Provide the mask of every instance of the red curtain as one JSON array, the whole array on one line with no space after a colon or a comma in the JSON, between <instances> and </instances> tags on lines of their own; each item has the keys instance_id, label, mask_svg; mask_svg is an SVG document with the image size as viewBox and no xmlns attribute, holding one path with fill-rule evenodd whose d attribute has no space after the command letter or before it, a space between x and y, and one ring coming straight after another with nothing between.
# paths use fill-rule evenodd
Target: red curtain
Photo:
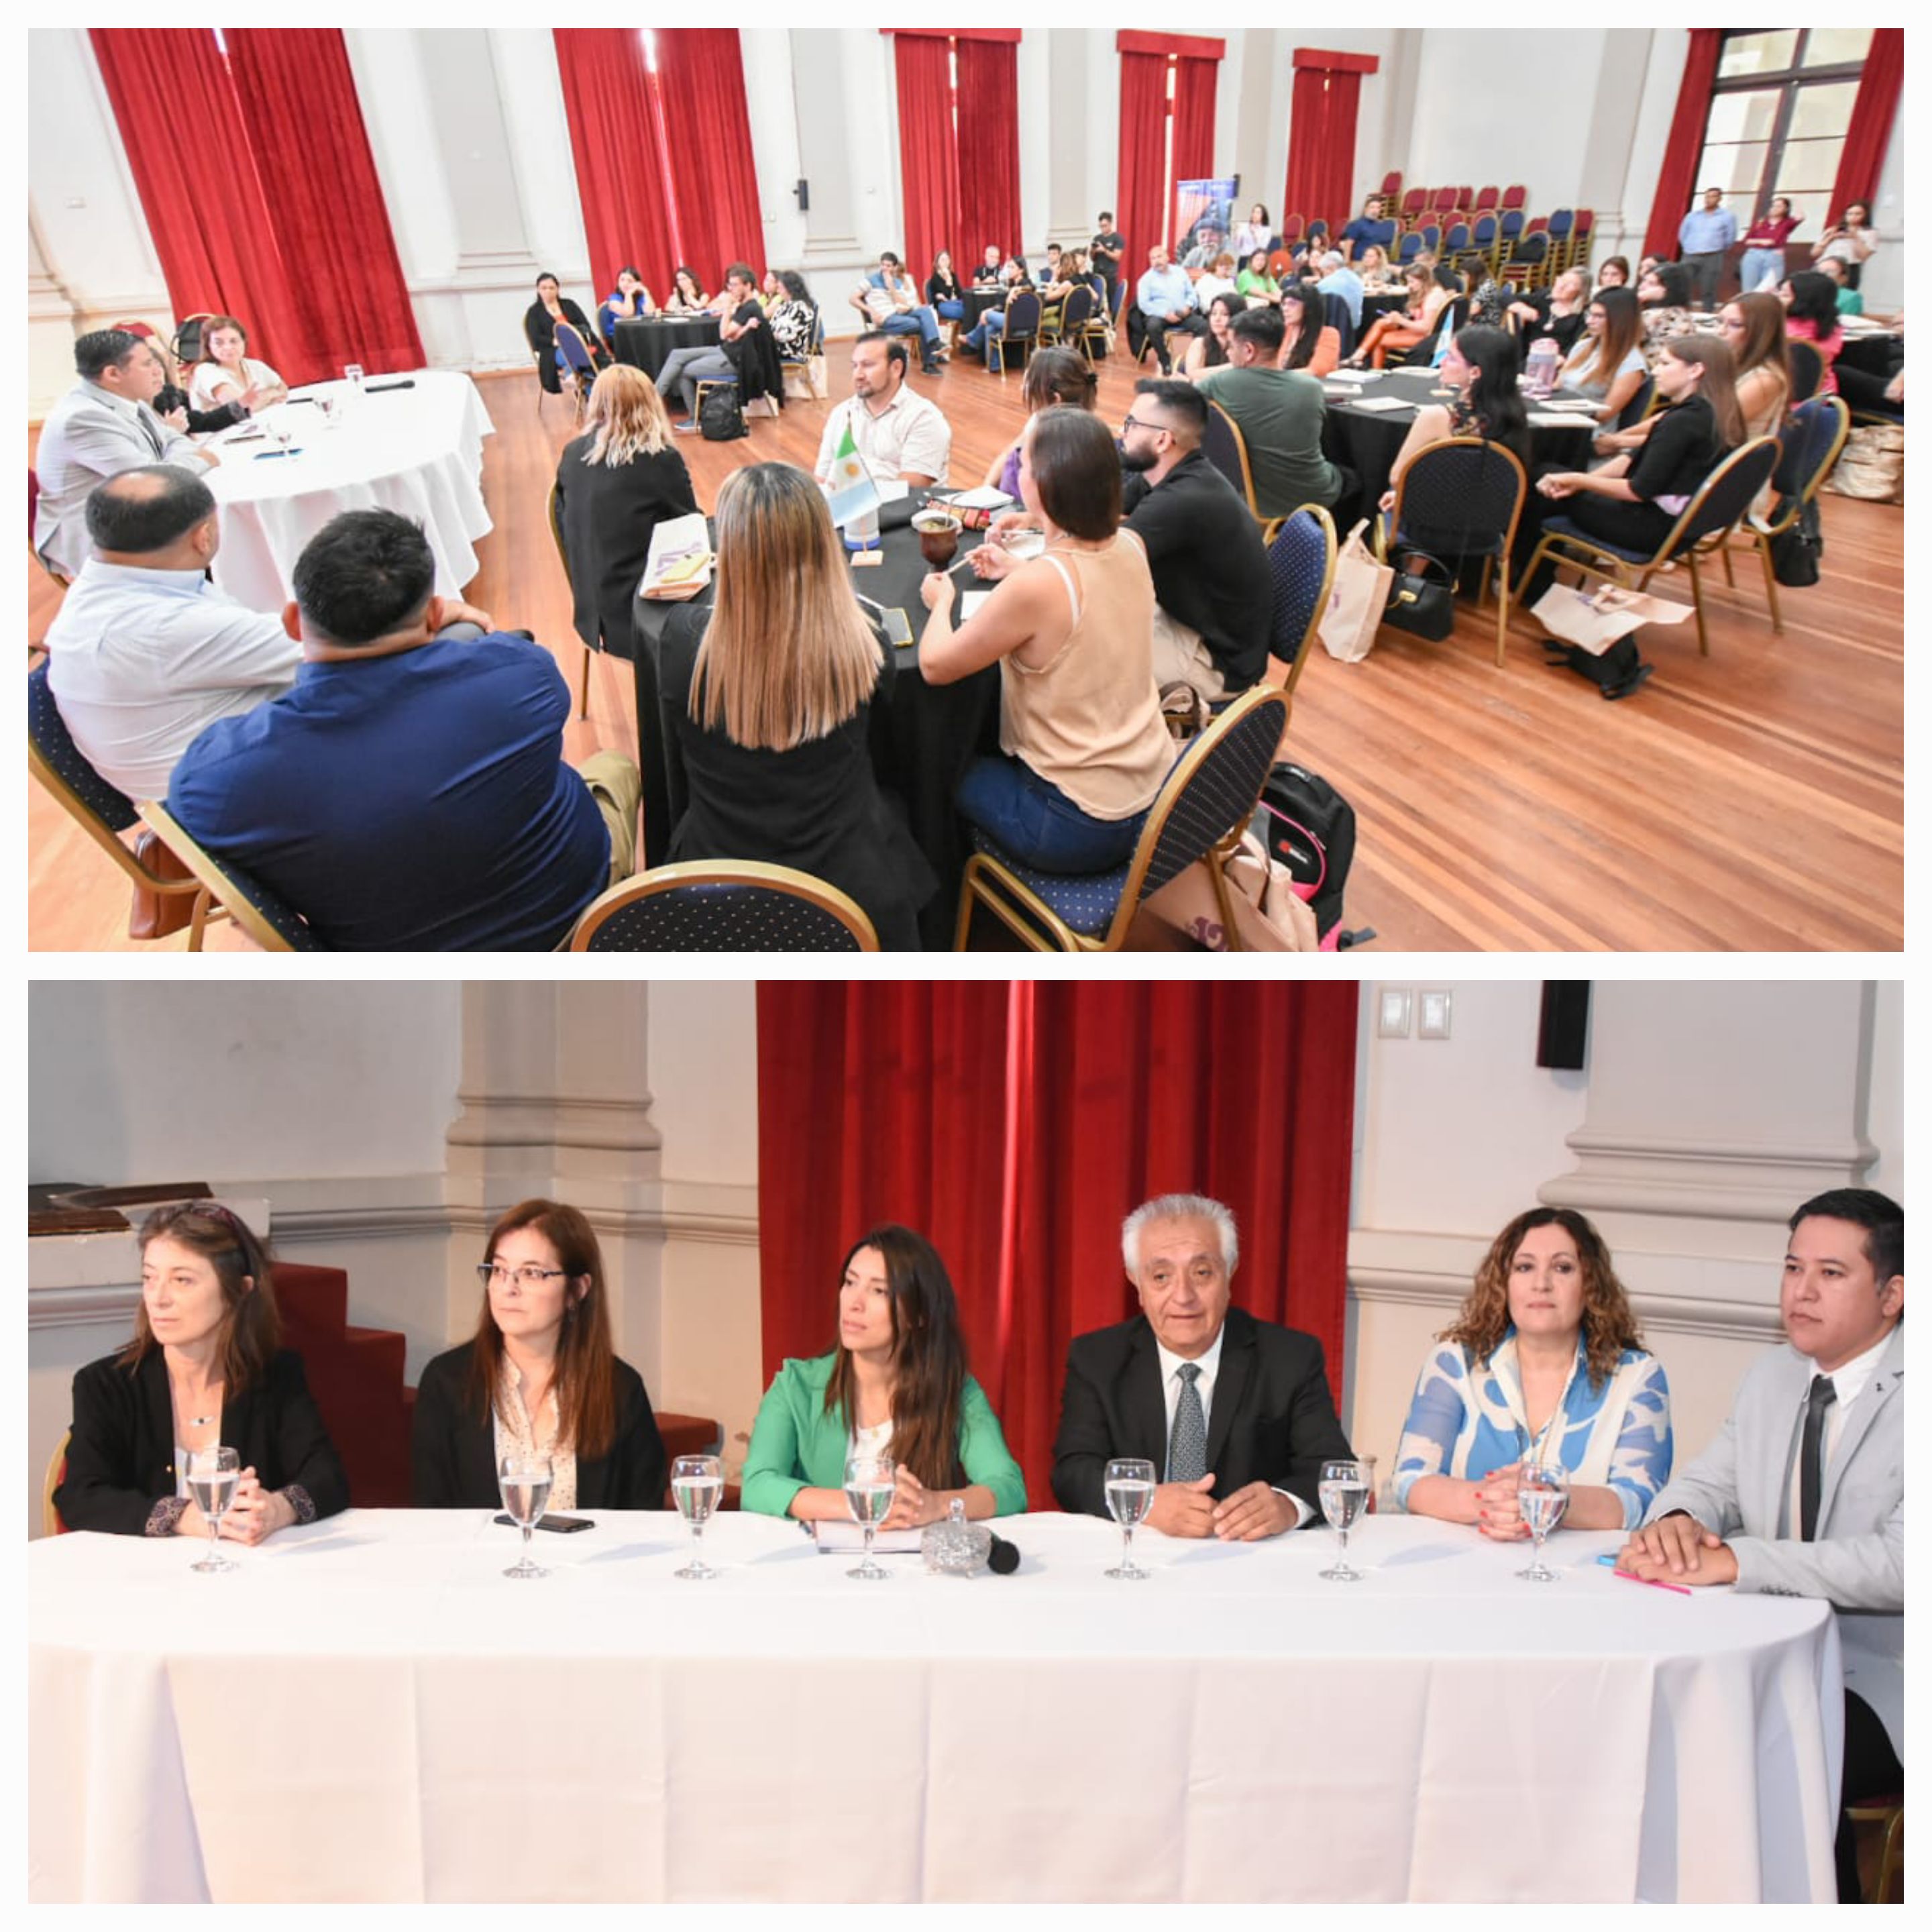
<instances>
[{"instance_id":1,"label":"red curtain","mask_svg":"<svg viewBox=\"0 0 1932 1932\"><path fill-rule=\"evenodd\" d=\"M904 231L901 254L910 274L922 286L937 253L946 249L956 255L956 273L962 268L970 277L970 262L962 258L956 239L962 214L958 162L954 127L950 44L944 37L909 32L894 35Z\"/></svg>"},{"instance_id":2,"label":"red curtain","mask_svg":"<svg viewBox=\"0 0 1932 1932\"><path fill-rule=\"evenodd\" d=\"M1902 28L1876 28L1865 62L1832 196L1829 217L1835 220L1848 202L1863 200L1869 204L1876 191L1890 139L1902 84L1904 61Z\"/></svg>"},{"instance_id":3,"label":"red curtain","mask_svg":"<svg viewBox=\"0 0 1932 1932\"><path fill-rule=\"evenodd\" d=\"M739 30L659 28L656 30L656 63L678 231L687 259L709 289L722 288L724 269L740 260L762 272L764 254L760 210L746 94Z\"/></svg>"},{"instance_id":4,"label":"red curtain","mask_svg":"<svg viewBox=\"0 0 1932 1932\"><path fill-rule=\"evenodd\" d=\"M1184 57L1177 62L1174 115L1172 168L1174 182L1208 178L1213 176L1217 59ZM1170 236L1178 232L1178 194L1169 200L1166 226Z\"/></svg>"},{"instance_id":5,"label":"red curtain","mask_svg":"<svg viewBox=\"0 0 1932 1932\"><path fill-rule=\"evenodd\" d=\"M243 130L227 70L211 32L205 28L94 29L90 36L177 320L196 313L236 314L246 321L250 351L293 381L306 352L305 338ZM182 139L182 103L195 103L196 139ZM208 155L224 157L221 165L207 165Z\"/></svg>"},{"instance_id":6,"label":"red curtain","mask_svg":"<svg viewBox=\"0 0 1932 1932\"><path fill-rule=\"evenodd\" d=\"M1292 100L1288 155L1281 219L1293 214L1328 221L1333 233L1352 215L1352 176L1360 73L1304 64L1296 68Z\"/></svg>"},{"instance_id":7,"label":"red curtain","mask_svg":"<svg viewBox=\"0 0 1932 1932\"><path fill-rule=\"evenodd\" d=\"M997 242L1004 254L1023 248L1020 200L1018 133L1017 47L1015 43L963 37L956 43L958 115L963 152L958 176L960 220L955 232L956 272L968 280L988 244ZM914 255L911 264L921 281L930 269L930 258Z\"/></svg>"},{"instance_id":8,"label":"red curtain","mask_svg":"<svg viewBox=\"0 0 1932 1932\"><path fill-rule=\"evenodd\" d=\"M338 29L227 29L225 37L236 97L280 250L305 330L305 357L280 373L296 382L339 375L344 365L358 362L370 372L420 368L426 361L366 132L343 38ZM183 112L199 112L199 101L178 102ZM206 149L210 172L222 162Z\"/></svg>"},{"instance_id":9,"label":"red curtain","mask_svg":"<svg viewBox=\"0 0 1932 1932\"><path fill-rule=\"evenodd\" d=\"M1119 1220L1140 1201L1166 1191L1204 1191L1228 1202L1242 1232L1235 1298L1255 1315L1310 1331L1322 1340L1335 1392L1341 1388L1354 1050L1355 986L1264 982L1022 982L996 984L764 983L759 987L760 1172L764 1334L767 1373L786 1355L822 1352L832 1338L835 1270L847 1246L874 1220L898 1219L928 1234L952 1272L975 1372L998 1413L1036 1507L1051 1506L1048 1480L1066 1346L1075 1334L1128 1318L1138 1306L1119 1253Z\"/></svg>"},{"instance_id":10,"label":"red curtain","mask_svg":"<svg viewBox=\"0 0 1932 1932\"><path fill-rule=\"evenodd\" d=\"M1118 231L1126 242L1120 272L1131 291L1145 269L1150 248L1172 242L1163 224L1166 199L1165 167L1167 64L1164 56L1124 51L1120 55L1120 134L1114 208Z\"/></svg>"},{"instance_id":11,"label":"red curtain","mask_svg":"<svg viewBox=\"0 0 1932 1932\"><path fill-rule=\"evenodd\" d=\"M676 265L664 190L667 176L657 112L650 91L640 36L635 28L553 30L590 261L593 304L614 287L619 268L635 264L659 302L668 298Z\"/></svg>"},{"instance_id":12,"label":"red curtain","mask_svg":"<svg viewBox=\"0 0 1932 1932\"><path fill-rule=\"evenodd\" d=\"M1674 260L1678 251L1678 230L1696 188L1696 173L1702 152L1724 29L1693 28L1678 96L1643 246L1645 252Z\"/></svg>"}]
</instances>

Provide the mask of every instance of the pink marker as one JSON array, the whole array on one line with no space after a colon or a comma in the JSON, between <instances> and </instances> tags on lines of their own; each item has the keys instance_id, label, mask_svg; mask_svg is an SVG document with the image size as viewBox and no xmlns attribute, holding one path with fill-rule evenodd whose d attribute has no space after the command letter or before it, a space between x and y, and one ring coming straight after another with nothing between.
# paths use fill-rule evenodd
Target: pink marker
<instances>
[{"instance_id":1,"label":"pink marker","mask_svg":"<svg viewBox=\"0 0 1932 1932\"><path fill-rule=\"evenodd\" d=\"M1620 1579L1687 1595L1694 1594L1689 1587L1655 1579L1641 1577L1620 1570L1612 1570L1612 1574Z\"/></svg>"}]
</instances>

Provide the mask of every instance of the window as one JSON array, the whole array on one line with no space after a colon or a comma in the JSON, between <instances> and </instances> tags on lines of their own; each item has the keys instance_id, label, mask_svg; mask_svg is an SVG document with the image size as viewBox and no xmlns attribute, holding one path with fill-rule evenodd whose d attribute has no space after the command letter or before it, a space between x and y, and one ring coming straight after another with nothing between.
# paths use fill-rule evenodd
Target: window
<instances>
[{"instance_id":1,"label":"window","mask_svg":"<svg viewBox=\"0 0 1932 1932\"><path fill-rule=\"evenodd\" d=\"M1816 229L1826 219L1873 30L1869 28L1788 28L1730 32L1724 37L1696 186L1724 188L1742 229L1767 212L1772 197L1783 194L1792 202L1792 212Z\"/></svg>"}]
</instances>

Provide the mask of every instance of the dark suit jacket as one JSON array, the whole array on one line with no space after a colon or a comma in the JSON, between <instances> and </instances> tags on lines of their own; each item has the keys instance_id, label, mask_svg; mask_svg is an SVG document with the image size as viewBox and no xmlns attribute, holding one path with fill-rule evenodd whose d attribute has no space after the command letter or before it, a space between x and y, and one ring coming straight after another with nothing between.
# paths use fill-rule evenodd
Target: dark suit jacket
<instances>
[{"instance_id":1,"label":"dark suit jacket","mask_svg":"<svg viewBox=\"0 0 1932 1932\"><path fill-rule=\"evenodd\" d=\"M1324 1376L1322 1349L1316 1338L1230 1307L1226 1318L1221 1354L1209 1413L1207 1456L1217 1501L1257 1480L1288 1490L1316 1510L1321 1463L1352 1454L1336 1414ZM1066 1510L1105 1516L1104 1467L1112 1457L1144 1457L1165 1471L1168 1430L1156 1341L1144 1315L1078 1338L1070 1346L1051 1484Z\"/></svg>"},{"instance_id":2,"label":"dark suit jacket","mask_svg":"<svg viewBox=\"0 0 1932 1932\"><path fill-rule=\"evenodd\" d=\"M466 1399L472 1344L466 1344L434 1358L424 1369L417 1391L412 1442L412 1502L418 1508L500 1508L493 1417L478 1416ZM609 1451L601 1457L577 1459L577 1506L580 1508L652 1509L663 1508L668 1481L667 1456L641 1379L628 1364L614 1358L616 1418L615 1436Z\"/></svg>"},{"instance_id":3,"label":"dark suit jacket","mask_svg":"<svg viewBox=\"0 0 1932 1932\"><path fill-rule=\"evenodd\" d=\"M566 446L556 476L566 551L569 560L576 630L587 648L602 647L629 662L633 658L632 602L659 521L699 512L685 459L671 447L616 466L590 464L585 460L593 440L586 435Z\"/></svg>"},{"instance_id":4,"label":"dark suit jacket","mask_svg":"<svg viewBox=\"0 0 1932 1932\"><path fill-rule=\"evenodd\" d=\"M84 1366L74 1376L73 1424L64 1479L54 1498L62 1521L71 1529L140 1534L156 1502L176 1493L172 1403L164 1352L155 1347L130 1373L112 1356ZM224 1402L218 1442L238 1450L242 1468L254 1468L264 1488L274 1491L297 1484L307 1491L320 1518L341 1511L350 1502L347 1479L307 1386L299 1355L284 1349L274 1354L261 1381Z\"/></svg>"}]
</instances>

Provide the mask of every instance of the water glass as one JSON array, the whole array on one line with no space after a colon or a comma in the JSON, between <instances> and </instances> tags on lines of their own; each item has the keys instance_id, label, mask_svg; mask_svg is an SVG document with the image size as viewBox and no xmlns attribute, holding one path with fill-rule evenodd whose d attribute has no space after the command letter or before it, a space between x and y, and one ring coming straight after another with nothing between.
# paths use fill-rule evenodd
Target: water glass
<instances>
[{"instance_id":1,"label":"water glass","mask_svg":"<svg viewBox=\"0 0 1932 1932\"><path fill-rule=\"evenodd\" d=\"M710 1454L677 1456L672 1466L671 1490L677 1508L691 1529L692 1554L686 1566L673 1573L677 1578L691 1580L710 1580L720 1574L702 1559L701 1539L704 1526L717 1507L724 1486L720 1459Z\"/></svg>"},{"instance_id":2,"label":"water glass","mask_svg":"<svg viewBox=\"0 0 1932 1932\"><path fill-rule=\"evenodd\" d=\"M1334 1564L1318 1574L1324 1580L1360 1581L1364 1573L1351 1566L1346 1558L1348 1532L1369 1508L1372 1490L1370 1471L1360 1460L1335 1460L1322 1463L1318 1492L1324 1516L1340 1538L1340 1553Z\"/></svg>"},{"instance_id":3,"label":"water glass","mask_svg":"<svg viewBox=\"0 0 1932 1932\"><path fill-rule=\"evenodd\" d=\"M190 1566L196 1572L214 1574L232 1570L238 1567L221 1552L219 1546L220 1521L231 1504L238 1482L240 1466L238 1452L232 1447L214 1447L188 1451L184 1473L190 1497L210 1524L208 1554Z\"/></svg>"},{"instance_id":4,"label":"water glass","mask_svg":"<svg viewBox=\"0 0 1932 1932\"><path fill-rule=\"evenodd\" d=\"M364 370L362 365L356 363L344 366L344 376L353 390L360 392L364 380Z\"/></svg>"},{"instance_id":5,"label":"water glass","mask_svg":"<svg viewBox=\"0 0 1932 1932\"><path fill-rule=\"evenodd\" d=\"M874 1558L873 1544L876 1526L890 1514L896 1493L896 1467L889 1457L856 1454L848 1458L844 1472L844 1491L853 1519L863 1526L866 1550L862 1564L847 1573L849 1577L860 1580L884 1580L890 1574Z\"/></svg>"},{"instance_id":6,"label":"water glass","mask_svg":"<svg viewBox=\"0 0 1932 1932\"><path fill-rule=\"evenodd\" d=\"M1518 1479L1519 1514L1534 1538L1534 1551L1532 1566L1516 1574L1520 1579L1540 1582L1558 1580L1559 1573L1546 1565L1541 1558L1544 1538L1559 1524L1566 1510L1569 1490L1569 1475L1559 1463L1528 1462L1522 1466Z\"/></svg>"},{"instance_id":7,"label":"water glass","mask_svg":"<svg viewBox=\"0 0 1932 1932\"><path fill-rule=\"evenodd\" d=\"M1104 1496L1110 1513L1122 1528L1123 1550L1120 1564L1104 1572L1108 1577L1122 1580L1144 1580L1153 1574L1133 1562L1131 1545L1134 1528L1149 1514L1156 1483L1154 1464L1147 1459L1118 1459L1106 1463L1104 1480Z\"/></svg>"},{"instance_id":8,"label":"water glass","mask_svg":"<svg viewBox=\"0 0 1932 1932\"><path fill-rule=\"evenodd\" d=\"M502 1458L499 1466L500 1490L504 1508L522 1529L523 1546L520 1562L502 1574L518 1580L546 1577L549 1571L534 1563L530 1552L532 1532L547 1508L553 1484L553 1468L549 1458L512 1454Z\"/></svg>"}]
</instances>

